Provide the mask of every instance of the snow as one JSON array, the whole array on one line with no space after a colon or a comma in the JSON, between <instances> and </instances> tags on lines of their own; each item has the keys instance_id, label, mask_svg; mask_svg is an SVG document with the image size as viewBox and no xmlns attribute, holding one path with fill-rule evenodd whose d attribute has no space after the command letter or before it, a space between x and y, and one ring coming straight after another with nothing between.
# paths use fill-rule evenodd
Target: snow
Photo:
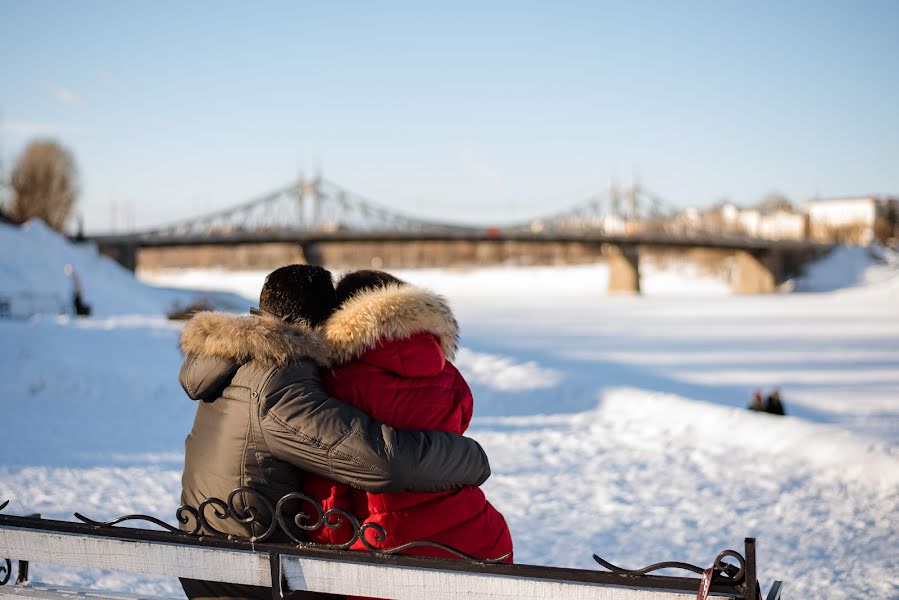
<instances>
[{"instance_id":1,"label":"snow","mask_svg":"<svg viewBox=\"0 0 899 600\"><path fill-rule=\"evenodd\" d=\"M543 368L534 361L519 363L507 357L497 356L479 352L466 348L460 348L455 358L454 364L466 374L466 379L470 385L479 385L492 389L504 391L519 391L552 388L558 385L562 378L562 373L554 369Z\"/></svg>"},{"instance_id":2,"label":"snow","mask_svg":"<svg viewBox=\"0 0 899 600\"><path fill-rule=\"evenodd\" d=\"M732 296L717 282L688 271L643 271L644 297L606 297L607 270L601 265L535 268L496 267L465 271L402 271L399 276L449 296L462 327L462 347L456 362L474 391L476 408L470 432L490 454L493 473L484 490L511 524L518 562L593 568L592 552L628 568L672 558L705 565L725 547L741 551L744 536L756 536L763 587L783 578L789 598L883 598L899 596L897 537L899 533L899 264L893 251L843 248L810 268L791 294ZM97 519L138 512L172 518L179 499L183 445L195 408L177 384L179 326L160 315L177 290L153 288L130 279L102 260L65 245L54 246L67 255L45 259L47 279L26 282L33 288L48 287L66 260L76 265L87 286L105 286L94 271L111 270L108 299L89 299L103 309L95 320L43 315L27 321L0 321L0 406L4 416L0 441L0 498L13 500L5 512L69 519L76 510ZM31 574L42 581L170 595L181 593L176 580L34 565ZM241 307L254 304L265 273L190 272L142 273L144 282L193 290L218 290L242 296ZM744 410L752 390L781 387L789 416L779 417ZM20 258L4 254L0 288L22 280ZM0 247L26 248L27 235L10 242L7 228L0 230ZM43 232L42 249L57 244Z\"/></svg>"},{"instance_id":3,"label":"snow","mask_svg":"<svg viewBox=\"0 0 899 600\"><path fill-rule=\"evenodd\" d=\"M894 294L899 294L899 281L894 276L899 260L898 252L878 246L852 246L844 247L811 265L804 276L796 282L796 291L823 292L839 290L845 288L853 288L863 285L869 289L873 287L883 288Z\"/></svg>"},{"instance_id":4,"label":"snow","mask_svg":"<svg viewBox=\"0 0 899 600\"><path fill-rule=\"evenodd\" d=\"M218 306L236 308L235 297L220 293L204 294L148 286L136 280L131 272L99 253L94 245L87 243L73 243L53 231L40 220L33 220L20 227L0 223L0 296L11 300L13 316L27 317L33 314L65 314L71 312L73 284L66 272L66 267L70 264L81 283L84 299L91 307L94 315L103 317L111 315L132 314L163 314L177 304L185 307L201 296Z\"/></svg>"},{"instance_id":5,"label":"snow","mask_svg":"<svg viewBox=\"0 0 899 600\"><path fill-rule=\"evenodd\" d=\"M533 297L545 302L546 297L559 295L589 297L605 294L609 273L606 265L602 263L572 266L538 266L523 268L497 266L472 269L431 269L397 270L395 274L425 287L436 289L453 298L474 298L481 302L512 297ZM249 299L256 298L267 275L267 271L246 271L236 272L219 269L173 269L138 272L139 277L153 284L175 288L188 287L199 290L222 290L243 295ZM671 270L661 270L650 262L641 267L641 283L643 295L688 296L729 295L729 284L715 278L699 274L691 264L675 265ZM335 271L335 280L341 271Z\"/></svg>"}]
</instances>

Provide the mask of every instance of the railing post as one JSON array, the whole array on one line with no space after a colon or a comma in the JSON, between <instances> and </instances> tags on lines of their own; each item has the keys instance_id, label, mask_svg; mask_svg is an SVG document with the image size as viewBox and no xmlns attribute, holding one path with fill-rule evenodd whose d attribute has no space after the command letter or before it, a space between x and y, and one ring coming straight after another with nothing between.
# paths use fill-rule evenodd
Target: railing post
<instances>
[{"instance_id":1,"label":"railing post","mask_svg":"<svg viewBox=\"0 0 899 600\"><path fill-rule=\"evenodd\" d=\"M271 590L272 596L272 600L284 600L285 596L283 571L282 570L281 555L276 552L270 552L269 556L271 579L272 585Z\"/></svg>"},{"instance_id":2,"label":"railing post","mask_svg":"<svg viewBox=\"0 0 899 600\"><path fill-rule=\"evenodd\" d=\"M745 600L758 600L759 596L759 592L757 576L756 554L755 543L755 538L745 538L745 551L744 555L745 559Z\"/></svg>"},{"instance_id":3,"label":"railing post","mask_svg":"<svg viewBox=\"0 0 899 600\"><path fill-rule=\"evenodd\" d=\"M29 562L21 559L18 563L18 572L15 584L20 585L25 583L28 581L29 573Z\"/></svg>"}]
</instances>

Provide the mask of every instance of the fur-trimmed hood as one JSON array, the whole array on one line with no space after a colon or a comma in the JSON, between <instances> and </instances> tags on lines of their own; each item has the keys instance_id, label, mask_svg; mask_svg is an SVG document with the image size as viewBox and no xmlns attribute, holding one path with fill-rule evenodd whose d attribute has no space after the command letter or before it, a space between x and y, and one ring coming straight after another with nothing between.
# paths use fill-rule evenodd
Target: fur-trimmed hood
<instances>
[{"instance_id":1,"label":"fur-trimmed hood","mask_svg":"<svg viewBox=\"0 0 899 600\"><path fill-rule=\"evenodd\" d=\"M458 324L447 302L443 297L418 287L406 284L391 284L385 287L361 291L350 298L328 319L323 328L324 338L331 347L331 353L336 363L346 363L362 355L382 342L404 339L418 333L430 333L438 339L442 351L446 358L452 360L457 349L459 336Z\"/></svg>"},{"instance_id":2,"label":"fur-trimmed hood","mask_svg":"<svg viewBox=\"0 0 899 600\"><path fill-rule=\"evenodd\" d=\"M309 358L322 367L329 364L329 349L318 332L303 324L289 324L272 318L257 316L240 316L216 312L199 312L185 324L180 339L180 348L183 354L230 360L240 364L253 360L269 366L284 366Z\"/></svg>"}]
</instances>

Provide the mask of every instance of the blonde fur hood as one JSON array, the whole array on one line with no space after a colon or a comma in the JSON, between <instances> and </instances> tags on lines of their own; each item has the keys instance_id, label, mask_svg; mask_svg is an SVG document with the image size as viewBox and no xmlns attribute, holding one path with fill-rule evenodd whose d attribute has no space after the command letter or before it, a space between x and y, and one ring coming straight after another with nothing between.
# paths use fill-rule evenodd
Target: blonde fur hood
<instances>
[{"instance_id":1,"label":"blonde fur hood","mask_svg":"<svg viewBox=\"0 0 899 600\"><path fill-rule=\"evenodd\" d=\"M427 332L438 338L442 350L447 359L454 359L459 337L458 324L447 302L443 297L420 288L406 284L391 284L381 288L360 291L349 299L328 319L323 329L324 338L330 347L336 363L346 363L360 356L382 341L391 341L405 338L417 333Z\"/></svg>"},{"instance_id":2,"label":"blonde fur hood","mask_svg":"<svg viewBox=\"0 0 899 600\"><path fill-rule=\"evenodd\" d=\"M257 316L240 316L216 312L199 312L184 325L180 340L181 353L231 359L241 364L253 360L266 365L283 366L309 358L321 366L325 366L330 362L328 348L318 332L303 324L289 324L272 318Z\"/></svg>"}]
</instances>

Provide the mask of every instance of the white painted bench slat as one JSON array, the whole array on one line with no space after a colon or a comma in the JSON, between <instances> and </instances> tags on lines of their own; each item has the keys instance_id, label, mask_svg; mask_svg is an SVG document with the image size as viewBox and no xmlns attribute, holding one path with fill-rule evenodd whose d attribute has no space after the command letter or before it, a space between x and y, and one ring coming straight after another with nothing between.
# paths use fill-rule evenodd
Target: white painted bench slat
<instances>
[{"instance_id":1,"label":"white painted bench slat","mask_svg":"<svg viewBox=\"0 0 899 600\"><path fill-rule=\"evenodd\" d=\"M481 573L471 571L355 561L344 556L340 560L281 553L280 560L285 590L297 590L369 596L398 600L454 600L458 598L594 600L693 600L696 594L680 591L640 588L578 581ZM270 587L272 583L270 558L268 553L155 541L133 540L5 526L0 528L0 555L16 560L120 571ZM135 600L134 596L36 585L20 587L0 585L0 600Z\"/></svg>"},{"instance_id":2,"label":"white painted bench slat","mask_svg":"<svg viewBox=\"0 0 899 600\"><path fill-rule=\"evenodd\" d=\"M0 586L0 600L184 600L183 596L179 598L155 596L137 596L133 594L128 594L96 590L87 590L75 587L46 585L38 583L34 583L23 586Z\"/></svg>"},{"instance_id":3,"label":"white painted bench slat","mask_svg":"<svg viewBox=\"0 0 899 600\"><path fill-rule=\"evenodd\" d=\"M459 598L601 600L695 600L695 594L655 590L646 590L588 583L556 581L465 572L388 565L368 564L290 556L283 556L282 571L290 590L305 590L341 594L361 595L398 600L455 600Z\"/></svg>"},{"instance_id":4,"label":"white painted bench slat","mask_svg":"<svg viewBox=\"0 0 899 600\"><path fill-rule=\"evenodd\" d=\"M11 559L89 568L104 568L119 571L157 575L181 577L271 587L271 576L268 554L187 546L157 542L132 541L4 527L0 529L0 554Z\"/></svg>"}]
</instances>

